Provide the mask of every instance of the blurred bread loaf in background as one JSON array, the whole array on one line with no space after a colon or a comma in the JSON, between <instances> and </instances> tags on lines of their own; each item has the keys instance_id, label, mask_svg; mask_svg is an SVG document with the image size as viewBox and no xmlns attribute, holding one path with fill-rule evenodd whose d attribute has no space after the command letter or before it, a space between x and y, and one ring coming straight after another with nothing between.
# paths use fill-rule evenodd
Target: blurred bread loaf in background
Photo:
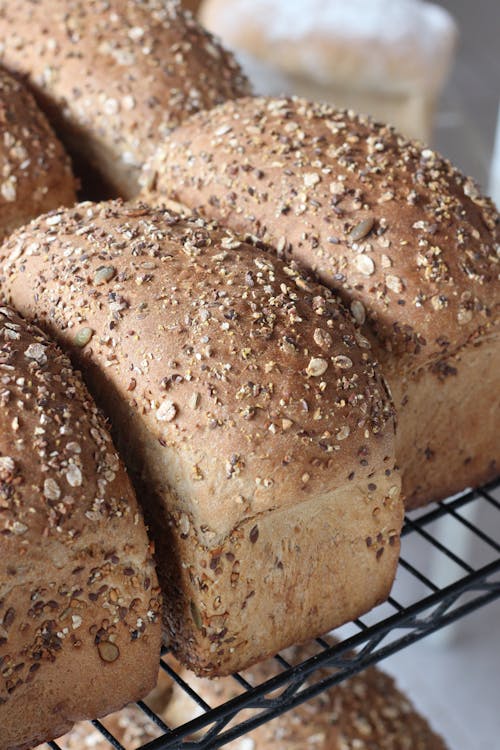
<instances>
[{"instance_id":1,"label":"blurred bread loaf in background","mask_svg":"<svg viewBox=\"0 0 500 750\"><path fill-rule=\"evenodd\" d=\"M370 667L304 703L254 729L248 734L227 743L227 750L370 750L447 750L443 739L436 734L407 696L398 689L392 677L377 668ZM145 701L148 706L153 706L163 721L172 729L201 715L203 711L180 685L170 679L161 671L157 688ZM140 745L161 736L161 732L138 706L131 706L102 720L104 725L126 750L134 750ZM244 690L233 677L211 680L198 678L179 664L169 655L167 659L179 675L200 698L214 708L242 694ZM62 750L110 750L110 745L98 730L87 724L80 724L57 742ZM276 660L270 659L245 671L243 676L251 686L257 686L279 674L280 668ZM289 663L294 664L314 656L318 649L311 644L292 647L283 654ZM251 718L256 713L251 709L247 709L237 717L238 721ZM331 670L322 669L317 676L322 680L331 676ZM187 739L200 739L191 735Z\"/></svg>"},{"instance_id":2,"label":"blurred bread loaf in background","mask_svg":"<svg viewBox=\"0 0 500 750\"><path fill-rule=\"evenodd\" d=\"M249 92L247 82L233 58L175 0L41 0L35 3L23 1L0 4L0 61L6 68L25 79L54 128L75 161L75 170L93 184L87 195L133 197L138 191L137 178L143 163L159 142L188 115Z\"/></svg>"},{"instance_id":3,"label":"blurred bread loaf in background","mask_svg":"<svg viewBox=\"0 0 500 750\"><path fill-rule=\"evenodd\" d=\"M429 141L436 102L450 69L457 36L456 24L448 12L437 5L417 0L297 0L203 0L199 13L201 23L218 36L236 53L258 94L276 95L291 94L331 103L340 108L349 108L395 126L406 135Z\"/></svg>"}]
</instances>

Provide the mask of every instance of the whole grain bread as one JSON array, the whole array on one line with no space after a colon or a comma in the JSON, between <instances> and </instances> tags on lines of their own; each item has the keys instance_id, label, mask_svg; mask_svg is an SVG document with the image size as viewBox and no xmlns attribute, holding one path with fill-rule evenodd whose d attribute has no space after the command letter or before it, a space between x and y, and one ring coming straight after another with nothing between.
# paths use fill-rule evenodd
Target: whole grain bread
<instances>
[{"instance_id":1,"label":"whole grain bread","mask_svg":"<svg viewBox=\"0 0 500 750\"><path fill-rule=\"evenodd\" d=\"M223 745L230 750L444 750L446 746L442 738L435 733L407 696L398 689L392 677L377 668L370 667L235 740ZM126 750L132 750L161 736L162 732L136 707L130 707L105 719L105 726ZM210 708L215 708L243 693L245 689L233 677L211 680L198 678L172 660L172 665L179 676ZM177 682L172 682L169 698L163 707L156 706L157 715L171 728L175 728L199 716L203 711ZM98 730L82 724L57 742L63 750L109 750L109 745ZM251 687L258 686L279 674L281 667L276 660L269 660L246 671L241 675ZM290 648L282 654L289 664L295 665L318 654L317 644L310 643L303 646ZM314 681L331 677L333 671L325 668L317 671L309 681L308 686ZM239 723L256 715L257 710L245 709L237 714L235 721ZM234 721L223 728L230 729ZM198 735L187 739L201 739Z\"/></svg>"},{"instance_id":2,"label":"whole grain bread","mask_svg":"<svg viewBox=\"0 0 500 750\"><path fill-rule=\"evenodd\" d=\"M48 338L7 307L0 308L0 654L0 750L24 750L67 731L75 721L108 713L144 696L154 686L158 666L161 634L159 589L143 520L127 475L117 455L103 419L70 362Z\"/></svg>"},{"instance_id":3,"label":"whole grain bread","mask_svg":"<svg viewBox=\"0 0 500 750\"><path fill-rule=\"evenodd\" d=\"M2 246L2 292L26 315L51 332L81 367L89 387L113 421L114 434L137 483L156 549L160 578L166 594L165 625L178 657L202 674L226 674L254 662L294 642L325 631L368 610L387 596L395 573L402 516L399 475L394 470L394 423L392 406L368 343L335 295L268 253L255 251L230 232L215 225L142 206L115 203L85 204L41 218Z\"/></svg>"},{"instance_id":4,"label":"whole grain bread","mask_svg":"<svg viewBox=\"0 0 500 750\"><path fill-rule=\"evenodd\" d=\"M0 68L0 240L4 239L12 230L26 223L36 216L63 205L69 206L76 202L75 184L69 159L34 99L23 84Z\"/></svg>"},{"instance_id":5,"label":"whole grain bread","mask_svg":"<svg viewBox=\"0 0 500 750\"><path fill-rule=\"evenodd\" d=\"M433 150L399 136L394 130L350 113L300 99L247 98L192 117L163 143L143 176L147 200L159 202L168 197L272 246L281 257L298 261L341 295L373 344L394 396L398 416L397 459L403 473L403 493L410 508L494 478L500 471L500 447L496 427L500 413L500 224L497 210L473 183Z\"/></svg>"},{"instance_id":6,"label":"whole grain bread","mask_svg":"<svg viewBox=\"0 0 500 750\"><path fill-rule=\"evenodd\" d=\"M174 0L20 0L15 3L3 3L0 8L0 62L9 69L25 77L68 149L87 167L89 161L112 194L130 197L136 194L139 170L156 145L189 114L249 92L248 85L233 57Z\"/></svg>"},{"instance_id":7,"label":"whole grain bread","mask_svg":"<svg viewBox=\"0 0 500 750\"><path fill-rule=\"evenodd\" d=\"M264 723L249 733L227 744L229 750L446 750L446 744L432 729L407 696L398 689L392 677L376 667L370 667L272 720ZM222 679L210 680L197 678L184 669L179 675L211 707L215 708L243 693L245 689L234 679ZM203 711L178 684L174 684L171 698L161 716L169 726L175 727L200 715ZM282 668L276 660L268 660L242 673L242 677L252 686L261 684L279 674ZM294 646L281 654L292 665L300 663L318 654L318 646L313 642L300 646ZM325 668L316 671L306 686L332 675L332 670ZM256 711L249 709L236 714L238 722L256 715Z\"/></svg>"}]
</instances>

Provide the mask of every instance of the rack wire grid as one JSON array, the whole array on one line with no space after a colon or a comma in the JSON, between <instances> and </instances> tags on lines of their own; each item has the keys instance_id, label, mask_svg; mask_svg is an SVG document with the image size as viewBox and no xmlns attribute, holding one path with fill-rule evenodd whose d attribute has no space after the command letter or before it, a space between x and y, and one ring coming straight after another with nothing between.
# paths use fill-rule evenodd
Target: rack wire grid
<instances>
[{"instance_id":1,"label":"rack wire grid","mask_svg":"<svg viewBox=\"0 0 500 750\"><path fill-rule=\"evenodd\" d=\"M321 637L312 642L315 654L299 663L290 663L282 653L273 658L276 675L260 684L251 684L240 674L232 675L242 693L214 709L174 670L163 654L160 667L182 688L193 703L193 719L177 727L168 726L143 700L136 705L151 724L153 738L139 750L213 750L222 746L386 657L500 597L500 479L490 485L471 491L467 491L432 506L407 514L402 534L402 552L395 584L388 601L334 634L342 639L333 646ZM90 722L114 750L126 750L100 720ZM43 749L61 750L57 742L49 742Z\"/></svg>"}]
</instances>

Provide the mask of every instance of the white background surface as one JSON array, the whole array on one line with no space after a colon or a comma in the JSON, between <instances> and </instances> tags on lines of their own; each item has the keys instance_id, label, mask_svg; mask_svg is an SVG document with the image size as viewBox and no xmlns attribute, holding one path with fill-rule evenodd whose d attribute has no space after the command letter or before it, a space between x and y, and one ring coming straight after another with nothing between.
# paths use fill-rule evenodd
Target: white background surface
<instances>
[{"instance_id":1,"label":"white background surface","mask_svg":"<svg viewBox=\"0 0 500 750\"><path fill-rule=\"evenodd\" d=\"M495 750L500 747L500 603L496 602L468 616L462 620L455 637L450 644L442 644L438 634L411 646L383 662L383 668L395 676L401 688L408 692L415 704L430 721L434 729L446 739L451 750Z\"/></svg>"}]
</instances>

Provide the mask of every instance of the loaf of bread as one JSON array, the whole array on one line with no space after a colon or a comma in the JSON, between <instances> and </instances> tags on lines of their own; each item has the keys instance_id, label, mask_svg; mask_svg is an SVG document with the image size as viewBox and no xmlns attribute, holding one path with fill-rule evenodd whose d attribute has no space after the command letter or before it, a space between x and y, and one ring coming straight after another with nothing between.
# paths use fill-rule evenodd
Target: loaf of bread
<instances>
[{"instance_id":1,"label":"loaf of bread","mask_svg":"<svg viewBox=\"0 0 500 750\"><path fill-rule=\"evenodd\" d=\"M175 0L20 0L15 3L2 3L0 10L0 61L8 68L26 77L60 136L79 163L92 165L113 195L133 196L137 191L137 178L143 162L160 140L187 115L248 92L246 80L231 56L181 8Z\"/></svg>"},{"instance_id":2,"label":"loaf of bread","mask_svg":"<svg viewBox=\"0 0 500 750\"><path fill-rule=\"evenodd\" d=\"M396 457L403 473L403 493L410 508L489 480L500 473L500 442L497 435L500 412L500 225L497 210L478 188L436 153L398 135L391 129L325 105L314 105L300 99L247 99L196 115L167 139L144 175L149 200L160 202L165 195L272 246L283 258L296 260L316 273L325 284L339 291L372 342L392 391L398 416Z\"/></svg>"},{"instance_id":3,"label":"loaf of bread","mask_svg":"<svg viewBox=\"0 0 500 750\"><path fill-rule=\"evenodd\" d=\"M0 241L4 239L12 230L26 223L36 216L63 205L70 206L76 202L75 185L69 160L43 114L37 106L33 98L22 84L0 68Z\"/></svg>"},{"instance_id":4,"label":"loaf of bread","mask_svg":"<svg viewBox=\"0 0 500 750\"><path fill-rule=\"evenodd\" d=\"M234 741L223 746L229 750L365 750L445 750L445 743L431 728L405 695L398 690L393 679L379 669L371 667ZM162 735L138 708L132 707L105 719L105 725L126 750L132 750ZM177 665L176 670L183 679L208 705L214 708L243 693L243 688L232 678L212 680L200 679ZM168 726L174 728L192 720L203 712L178 684L174 682L170 699L159 715ZM109 746L100 732L86 725L80 725L58 742L62 750L109 750ZM279 674L279 667L273 659L244 672L243 676L253 687ZM315 655L318 649L312 645L290 648L284 655L290 663L295 664ZM237 715L238 723L256 714L247 709ZM313 677L323 680L332 673L322 668Z\"/></svg>"},{"instance_id":5,"label":"loaf of bread","mask_svg":"<svg viewBox=\"0 0 500 750\"><path fill-rule=\"evenodd\" d=\"M234 51L259 94L276 95L293 94L355 110L392 124L408 136L428 140L431 134L436 102L450 70L457 34L456 24L448 11L439 5L419 0L270 0L203 0L200 9L200 21Z\"/></svg>"},{"instance_id":6,"label":"loaf of bread","mask_svg":"<svg viewBox=\"0 0 500 750\"><path fill-rule=\"evenodd\" d=\"M75 721L107 713L147 694L154 685L158 667L161 635L160 596L145 527L129 481L111 441L104 422L68 359L37 329L29 325L9 308L1 307L0 320L0 750L24 750L67 731Z\"/></svg>"},{"instance_id":7,"label":"loaf of bread","mask_svg":"<svg viewBox=\"0 0 500 750\"><path fill-rule=\"evenodd\" d=\"M112 422L117 442L136 480L156 549L156 557L166 598L165 623L175 653L201 675L226 674L261 659L279 649L327 630L368 610L387 596L396 569L402 514L398 474L394 472L394 424L392 406L365 337L361 335L335 295L280 260L246 245L228 230L139 205L111 202L52 213L13 235L0 252L2 293L26 316L37 321L71 353Z\"/></svg>"},{"instance_id":8,"label":"loaf of bread","mask_svg":"<svg viewBox=\"0 0 500 750\"><path fill-rule=\"evenodd\" d=\"M230 750L340 750L447 750L444 741L434 733L425 718L421 716L406 696L398 690L393 679L381 670L370 667L273 720L263 724L248 734L223 746ZM243 693L244 689L233 679L212 680L200 679L185 670L180 674L188 685L213 708ZM171 699L162 715L168 726L176 727L200 715L202 711L178 684L174 684ZM270 660L254 667L241 675L252 685L258 685L278 674L280 669L276 661ZM296 664L316 654L318 650L314 643L288 649L283 655L289 663ZM329 677L332 671L321 669L314 673L314 681ZM256 711L246 710L237 715L238 722L255 715Z\"/></svg>"}]
</instances>

